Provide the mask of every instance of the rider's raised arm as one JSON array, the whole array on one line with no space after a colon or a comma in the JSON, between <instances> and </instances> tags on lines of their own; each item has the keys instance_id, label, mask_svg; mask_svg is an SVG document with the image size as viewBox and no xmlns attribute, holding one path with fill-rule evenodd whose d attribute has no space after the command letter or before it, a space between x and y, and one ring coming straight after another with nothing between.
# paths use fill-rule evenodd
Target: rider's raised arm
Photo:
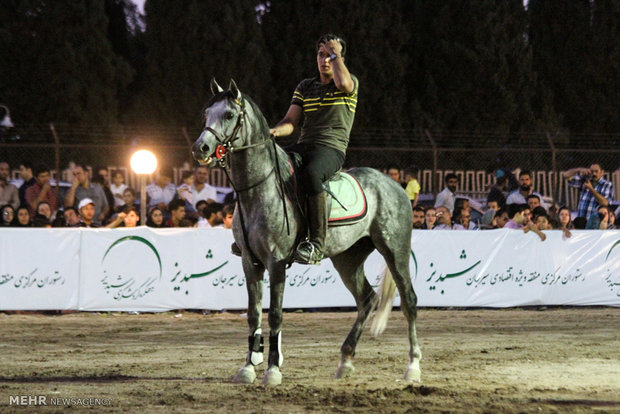
<instances>
[{"instance_id":1,"label":"rider's raised arm","mask_svg":"<svg viewBox=\"0 0 620 414\"><path fill-rule=\"evenodd\" d=\"M270 133L275 137L284 136L288 136L292 134L299 123L302 117L303 112L301 107L295 104L291 104L284 118L274 127L270 129Z\"/></svg>"},{"instance_id":2,"label":"rider's raised arm","mask_svg":"<svg viewBox=\"0 0 620 414\"><path fill-rule=\"evenodd\" d=\"M345 64L345 59L341 54L343 47L337 40L330 40L325 43L325 47L329 55L331 56L335 55L333 59L328 58L331 64L334 83L339 90L346 93L351 93L355 90L355 85L348 69Z\"/></svg>"}]
</instances>

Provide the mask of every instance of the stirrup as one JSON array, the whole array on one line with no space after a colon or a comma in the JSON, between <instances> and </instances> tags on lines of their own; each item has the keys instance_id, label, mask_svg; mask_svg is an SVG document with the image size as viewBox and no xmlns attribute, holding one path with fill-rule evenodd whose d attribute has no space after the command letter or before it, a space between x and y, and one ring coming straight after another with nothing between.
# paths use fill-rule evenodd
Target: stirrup
<instances>
[{"instance_id":1,"label":"stirrup","mask_svg":"<svg viewBox=\"0 0 620 414\"><path fill-rule=\"evenodd\" d=\"M323 253L317 248L315 244L307 240L300 242L297 248L295 254L294 261L301 264L319 265L324 256Z\"/></svg>"},{"instance_id":2,"label":"stirrup","mask_svg":"<svg viewBox=\"0 0 620 414\"><path fill-rule=\"evenodd\" d=\"M242 255L242 253L239 247L236 242L233 242L231 246L231 253L234 255L241 257Z\"/></svg>"}]
</instances>

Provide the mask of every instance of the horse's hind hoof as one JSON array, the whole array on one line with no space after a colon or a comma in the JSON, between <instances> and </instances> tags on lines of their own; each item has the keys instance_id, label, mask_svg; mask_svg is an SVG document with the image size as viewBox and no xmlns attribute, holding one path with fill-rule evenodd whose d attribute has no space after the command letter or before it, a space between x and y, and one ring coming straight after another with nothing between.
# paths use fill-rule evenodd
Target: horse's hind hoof
<instances>
[{"instance_id":1,"label":"horse's hind hoof","mask_svg":"<svg viewBox=\"0 0 620 414\"><path fill-rule=\"evenodd\" d=\"M266 369L264 376L263 375L262 385L265 386L276 386L281 384L282 380L282 375L278 368L271 368L267 370Z\"/></svg>"},{"instance_id":2,"label":"horse's hind hoof","mask_svg":"<svg viewBox=\"0 0 620 414\"><path fill-rule=\"evenodd\" d=\"M248 384L252 384L256 378L256 374L253 366L249 365L240 369L233 379L234 384L235 383Z\"/></svg>"},{"instance_id":3,"label":"horse's hind hoof","mask_svg":"<svg viewBox=\"0 0 620 414\"><path fill-rule=\"evenodd\" d=\"M352 375L355 370L353 363L349 360L340 363L334 377L335 379L339 379L348 377Z\"/></svg>"}]
</instances>

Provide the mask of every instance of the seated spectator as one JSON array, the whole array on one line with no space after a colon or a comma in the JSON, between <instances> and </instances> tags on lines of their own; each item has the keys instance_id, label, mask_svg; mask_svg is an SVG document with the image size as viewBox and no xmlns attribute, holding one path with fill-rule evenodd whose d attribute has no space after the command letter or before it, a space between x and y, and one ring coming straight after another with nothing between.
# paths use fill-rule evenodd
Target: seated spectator
<instances>
[{"instance_id":1,"label":"seated spectator","mask_svg":"<svg viewBox=\"0 0 620 414\"><path fill-rule=\"evenodd\" d=\"M159 228L165 228L164 221L164 216L162 210L158 207L152 207L147 215L147 220L146 224L148 227Z\"/></svg>"},{"instance_id":2,"label":"seated spectator","mask_svg":"<svg viewBox=\"0 0 620 414\"><path fill-rule=\"evenodd\" d=\"M52 210L50 204L46 201L40 201L36 207L35 214L39 214L44 216L48 219L47 220L51 222L53 219L52 215Z\"/></svg>"},{"instance_id":3,"label":"seated spectator","mask_svg":"<svg viewBox=\"0 0 620 414\"><path fill-rule=\"evenodd\" d=\"M507 223L509 219L508 213L506 209L501 209L497 211L495 218L495 223L498 229L499 228L504 228Z\"/></svg>"},{"instance_id":4,"label":"seated spectator","mask_svg":"<svg viewBox=\"0 0 620 414\"><path fill-rule=\"evenodd\" d=\"M15 220L15 211L14 207L10 204L4 204L0 209L0 226L7 227L12 226Z\"/></svg>"},{"instance_id":5,"label":"seated spectator","mask_svg":"<svg viewBox=\"0 0 620 414\"><path fill-rule=\"evenodd\" d=\"M19 193L18 189L14 185L9 183L8 181L10 174L10 168L8 162L0 162L0 205L10 204L14 211L20 204Z\"/></svg>"},{"instance_id":6,"label":"seated spectator","mask_svg":"<svg viewBox=\"0 0 620 414\"><path fill-rule=\"evenodd\" d=\"M52 227L50 222L47 218L47 217L41 214L35 214L33 219L32 220L32 227L39 228L50 228Z\"/></svg>"},{"instance_id":7,"label":"seated spectator","mask_svg":"<svg viewBox=\"0 0 620 414\"><path fill-rule=\"evenodd\" d=\"M198 220L198 227L205 228L209 228L222 227L223 221L223 208L222 204L218 203L209 203L203 211L204 220Z\"/></svg>"},{"instance_id":8,"label":"seated spectator","mask_svg":"<svg viewBox=\"0 0 620 414\"><path fill-rule=\"evenodd\" d=\"M509 219L507 223L502 227L512 229L519 229L523 227L527 218L526 217L525 212L528 208L527 204L508 204L507 209Z\"/></svg>"},{"instance_id":9,"label":"seated spectator","mask_svg":"<svg viewBox=\"0 0 620 414\"><path fill-rule=\"evenodd\" d=\"M396 182L402 185L401 181L400 172L400 167L394 164L392 164L388 166L387 171L387 175L391 178Z\"/></svg>"},{"instance_id":10,"label":"seated spectator","mask_svg":"<svg viewBox=\"0 0 620 414\"><path fill-rule=\"evenodd\" d=\"M80 222L74 227L78 227L95 228L100 227L99 224L94 221L95 217L96 207L92 199L88 198L84 198L79 202L78 206L78 210L80 217Z\"/></svg>"},{"instance_id":11,"label":"seated spectator","mask_svg":"<svg viewBox=\"0 0 620 414\"><path fill-rule=\"evenodd\" d=\"M51 227L53 228L57 228L66 227L65 222L64 215L64 211L59 209L56 213L54 218L51 223Z\"/></svg>"},{"instance_id":12,"label":"seated spectator","mask_svg":"<svg viewBox=\"0 0 620 414\"><path fill-rule=\"evenodd\" d=\"M31 210L32 214L36 213L39 203L45 201L49 203L51 211L55 212L58 208L58 197L55 189L52 188L50 184L51 174L49 168L46 166L41 164L36 166L34 170L35 178L35 184L31 186L26 190L25 197L27 203Z\"/></svg>"},{"instance_id":13,"label":"seated spectator","mask_svg":"<svg viewBox=\"0 0 620 414\"><path fill-rule=\"evenodd\" d=\"M586 229L587 219L584 217L577 217L573 220L573 224L575 228L581 230Z\"/></svg>"},{"instance_id":14,"label":"seated spectator","mask_svg":"<svg viewBox=\"0 0 620 414\"><path fill-rule=\"evenodd\" d=\"M487 196L487 208L492 208L496 210L505 205L506 199L506 194L508 185L508 181L507 176L503 175L496 178L496 184L492 185ZM488 204L493 201L496 204L492 206ZM499 169L497 173L501 173Z\"/></svg>"},{"instance_id":15,"label":"seated spectator","mask_svg":"<svg viewBox=\"0 0 620 414\"><path fill-rule=\"evenodd\" d=\"M17 210L15 214L15 218L12 225L14 227L32 227L30 210L26 205L20 206Z\"/></svg>"},{"instance_id":16,"label":"seated spectator","mask_svg":"<svg viewBox=\"0 0 620 414\"><path fill-rule=\"evenodd\" d=\"M539 195L535 194L531 194L526 197L528 207L529 205L531 211L532 211L536 208L541 206L541 200Z\"/></svg>"},{"instance_id":17,"label":"seated spectator","mask_svg":"<svg viewBox=\"0 0 620 414\"><path fill-rule=\"evenodd\" d=\"M135 190L129 187L127 187L123 192L123 199L124 203L123 205L116 208L116 212L118 213L123 211L126 207L135 207L139 208L140 207L139 203L136 199L136 194Z\"/></svg>"},{"instance_id":18,"label":"seated spectator","mask_svg":"<svg viewBox=\"0 0 620 414\"><path fill-rule=\"evenodd\" d=\"M405 179L406 185L405 190L411 202L412 207L416 207L418 203L419 195L421 189L420 185L417 180L418 168L414 166L410 166L404 170Z\"/></svg>"},{"instance_id":19,"label":"seated spectator","mask_svg":"<svg viewBox=\"0 0 620 414\"><path fill-rule=\"evenodd\" d=\"M600 205L597 210L597 214L592 214L588 220L586 224L586 229L598 229L603 230L616 229L613 216L614 212L609 206Z\"/></svg>"},{"instance_id":20,"label":"seated spectator","mask_svg":"<svg viewBox=\"0 0 620 414\"><path fill-rule=\"evenodd\" d=\"M75 227L79 224L80 218L77 210L73 207L66 207L64 210L64 217L65 227Z\"/></svg>"},{"instance_id":21,"label":"seated spectator","mask_svg":"<svg viewBox=\"0 0 620 414\"><path fill-rule=\"evenodd\" d=\"M179 222L179 226L178 227L192 228L196 228L198 225L198 219L195 217L190 216L186 216Z\"/></svg>"},{"instance_id":22,"label":"seated spectator","mask_svg":"<svg viewBox=\"0 0 620 414\"><path fill-rule=\"evenodd\" d=\"M172 182L173 171L171 167L167 166L161 166L155 175L155 181L147 186L146 189L148 201L147 202L147 209L156 206L166 212L168 211L168 204L176 197L176 187Z\"/></svg>"},{"instance_id":23,"label":"seated spectator","mask_svg":"<svg viewBox=\"0 0 620 414\"><path fill-rule=\"evenodd\" d=\"M415 229L423 229L425 221L425 214L426 212L423 206L419 205L416 205L413 209L413 219L412 228Z\"/></svg>"},{"instance_id":24,"label":"seated spectator","mask_svg":"<svg viewBox=\"0 0 620 414\"><path fill-rule=\"evenodd\" d=\"M423 228L424 229L432 230L434 227L437 219L435 207L430 207L426 209L425 214L425 222Z\"/></svg>"},{"instance_id":25,"label":"seated spectator","mask_svg":"<svg viewBox=\"0 0 620 414\"><path fill-rule=\"evenodd\" d=\"M166 223L166 227L180 227L181 221L185 217L186 213L185 206L185 201L178 199L173 199L169 204L167 208L170 213L170 219Z\"/></svg>"},{"instance_id":26,"label":"seated spectator","mask_svg":"<svg viewBox=\"0 0 620 414\"><path fill-rule=\"evenodd\" d=\"M547 212L544 207L540 206L537 207L533 209L532 210L532 221L533 223L538 225L538 221L540 217L543 217L546 222L545 227L549 226L550 220L550 219ZM541 226L537 226L542 230L548 230L551 228L541 228Z\"/></svg>"},{"instance_id":27,"label":"seated spectator","mask_svg":"<svg viewBox=\"0 0 620 414\"><path fill-rule=\"evenodd\" d=\"M232 204L225 204L222 210L223 216L223 227L227 229L232 229L234 213L235 208L235 204L231 203Z\"/></svg>"},{"instance_id":28,"label":"seated spectator","mask_svg":"<svg viewBox=\"0 0 620 414\"><path fill-rule=\"evenodd\" d=\"M182 184L177 187L177 192L178 198L184 200L186 203L186 210L194 211L195 209L193 200L193 196L191 188L194 183L194 173L191 171L184 171L182 174Z\"/></svg>"},{"instance_id":29,"label":"seated spectator","mask_svg":"<svg viewBox=\"0 0 620 414\"><path fill-rule=\"evenodd\" d=\"M486 206L487 210L493 210L497 211L500 209L500 205L499 201L495 200L487 200L487 204Z\"/></svg>"},{"instance_id":30,"label":"seated spectator","mask_svg":"<svg viewBox=\"0 0 620 414\"><path fill-rule=\"evenodd\" d=\"M206 207L209 203L205 200L199 200L195 205L195 207L199 217L203 216L203 212Z\"/></svg>"},{"instance_id":31,"label":"seated spectator","mask_svg":"<svg viewBox=\"0 0 620 414\"><path fill-rule=\"evenodd\" d=\"M91 222L99 227L107 217L110 209L105 192L101 186L91 181L90 173L85 165L76 165L73 171L74 180L71 187L67 192L65 196L64 203L65 207L77 206L78 211L83 210L79 207L82 203L82 200L88 199L95 208L94 216Z\"/></svg>"},{"instance_id":32,"label":"seated spectator","mask_svg":"<svg viewBox=\"0 0 620 414\"><path fill-rule=\"evenodd\" d=\"M106 201L109 207L105 217L102 219L102 223L107 221L110 217L113 211L111 206L115 206L115 198L107 184L105 176L100 174L101 173L96 173L92 179L92 183L100 186L103 191L105 195ZM103 170L107 173L107 169Z\"/></svg>"},{"instance_id":33,"label":"seated spectator","mask_svg":"<svg viewBox=\"0 0 620 414\"><path fill-rule=\"evenodd\" d=\"M460 207L455 207L455 211L453 217L454 223L460 224L464 229L469 230L475 229L475 225L471 221L471 209L468 207L464 207L458 206Z\"/></svg>"},{"instance_id":34,"label":"seated spectator","mask_svg":"<svg viewBox=\"0 0 620 414\"><path fill-rule=\"evenodd\" d=\"M568 238L572 236L570 230L574 228L571 218L571 213L569 208L563 205L558 211L558 218L557 222L558 224L558 228L563 231L564 237Z\"/></svg>"},{"instance_id":35,"label":"seated spectator","mask_svg":"<svg viewBox=\"0 0 620 414\"><path fill-rule=\"evenodd\" d=\"M497 218L496 216L497 210L493 209L488 209L484 214L481 219L479 227L479 229L484 230L494 229L497 228Z\"/></svg>"},{"instance_id":36,"label":"seated spectator","mask_svg":"<svg viewBox=\"0 0 620 414\"><path fill-rule=\"evenodd\" d=\"M125 202L123 198L123 192L129 187L124 182L125 178L121 170L115 170L112 174L112 182L110 185L110 190L114 198L114 212L119 207L124 206Z\"/></svg>"},{"instance_id":37,"label":"seated spectator","mask_svg":"<svg viewBox=\"0 0 620 414\"><path fill-rule=\"evenodd\" d=\"M137 227L139 224L140 218L138 209L134 206L128 206L124 208L124 210L117 215L116 218L107 225L106 228L129 227Z\"/></svg>"},{"instance_id":38,"label":"seated spectator","mask_svg":"<svg viewBox=\"0 0 620 414\"><path fill-rule=\"evenodd\" d=\"M197 203L202 200L204 200L208 203L216 202L217 198L217 191L214 187L207 183L209 176L209 170L204 166L198 166L195 170L195 176L194 183L191 187L192 193L192 197L194 204L195 209L198 211Z\"/></svg>"},{"instance_id":39,"label":"seated spectator","mask_svg":"<svg viewBox=\"0 0 620 414\"><path fill-rule=\"evenodd\" d=\"M457 223L453 223L451 217L450 210L444 206L440 206L436 208L437 223L433 230L464 230L463 226Z\"/></svg>"}]
</instances>

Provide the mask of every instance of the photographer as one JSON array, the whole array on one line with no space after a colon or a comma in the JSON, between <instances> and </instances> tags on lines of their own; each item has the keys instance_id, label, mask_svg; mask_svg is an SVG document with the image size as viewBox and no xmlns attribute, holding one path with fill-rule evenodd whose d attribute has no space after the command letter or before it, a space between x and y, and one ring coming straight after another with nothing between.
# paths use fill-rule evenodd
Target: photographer
<instances>
[{"instance_id":1,"label":"photographer","mask_svg":"<svg viewBox=\"0 0 620 414\"><path fill-rule=\"evenodd\" d=\"M613 192L613 183L603 178L604 170L600 164L596 163L587 168L576 168L563 172L564 179L569 179L569 185L581 190L577 212L577 217L583 217L587 219L593 214L597 214L597 211L600 206L607 206L611 204Z\"/></svg>"}]
</instances>

